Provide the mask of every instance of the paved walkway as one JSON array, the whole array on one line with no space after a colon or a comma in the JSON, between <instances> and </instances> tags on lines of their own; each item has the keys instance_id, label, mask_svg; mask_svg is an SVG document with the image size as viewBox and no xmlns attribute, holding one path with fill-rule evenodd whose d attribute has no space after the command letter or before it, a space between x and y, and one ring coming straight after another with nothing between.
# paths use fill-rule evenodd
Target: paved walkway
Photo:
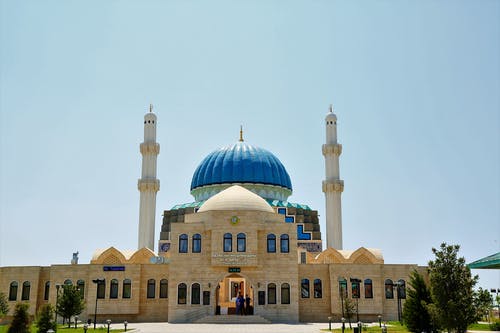
<instances>
[{"instance_id":1,"label":"paved walkway","mask_svg":"<svg viewBox=\"0 0 500 333\"><path fill-rule=\"evenodd\" d=\"M210 324L183 324L161 323L130 323L128 328L136 329L136 332L145 333L231 333L235 332L240 333L320 333L320 329L328 329L328 323L310 323L288 324ZM336 327L340 327L340 324L332 323L332 328Z\"/></svg>"}]
</instances>

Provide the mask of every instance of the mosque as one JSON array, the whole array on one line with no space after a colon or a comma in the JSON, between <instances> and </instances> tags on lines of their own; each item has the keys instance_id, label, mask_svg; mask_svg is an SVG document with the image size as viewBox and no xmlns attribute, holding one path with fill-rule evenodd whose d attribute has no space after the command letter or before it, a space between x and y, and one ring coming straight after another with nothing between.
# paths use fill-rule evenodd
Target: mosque
<instances>
[{"instance_id":1,"label":"mosque","mask_svg":"<svg viewBox=\"0 0 500 333\"><path fill-rule=\"evenodd\" d=\"M322 147L325 163L325 179L321 187L325 195L327 248L323 249L318 212L305 204L288 202L288 198L292 193L292 182L285 167L273 153L245 142L241 130L239 141L214 151L204 158L194 172L191 183L193 202L178 204L164 211L159 240L155 241L156 194L160 189L160 183L156 176L157 162L160 147L156 140L157 118L151 108L144 118L144 142L139 146L142 157L142 175L138 182L140 205L137 251L121 251L113 247L96 251L89 264L80 264L76 253L70 265L0 267L0 291L7 295L12 315L15 302L27 302L32 316L44 304L55 304L65 284L77 285L86 306L78 319L119 322L157 321L203 323L232 322L237 319L235 301L240 294L250 299L245 321L254 323L297 322L325 322L332 316L336 321L346 316L345 303L355 304L353 321L395 320L399 317L406 295L406 282L413 269L425 274L425 268L412 264L385 264L380 250L362 247L355 250L344 250L342 244L341 195L345 185L340 178L339 163L342 147L337 141L337 118L331 106L325 118L326 141ZM157 243L158 253L153 252Z\"/></svg>"}]
</instances>

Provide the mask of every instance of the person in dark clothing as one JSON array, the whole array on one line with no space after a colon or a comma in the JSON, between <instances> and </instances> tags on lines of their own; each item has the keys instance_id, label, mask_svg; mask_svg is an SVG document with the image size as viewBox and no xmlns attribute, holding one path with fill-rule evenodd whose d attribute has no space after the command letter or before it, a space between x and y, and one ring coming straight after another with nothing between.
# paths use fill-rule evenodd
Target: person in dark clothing
<instances>
[{"instance_id":1,"label":"person in dark clothing","mask_svg":"<svg viewBox=\"0 0 500 333\"><path fill-rule=\"evenodd\" d=\"M251 313L250 304L251 298L250 298L247 293L245 299L245 314L248 315L253 314Z\"/></svg>"}]
</instances>

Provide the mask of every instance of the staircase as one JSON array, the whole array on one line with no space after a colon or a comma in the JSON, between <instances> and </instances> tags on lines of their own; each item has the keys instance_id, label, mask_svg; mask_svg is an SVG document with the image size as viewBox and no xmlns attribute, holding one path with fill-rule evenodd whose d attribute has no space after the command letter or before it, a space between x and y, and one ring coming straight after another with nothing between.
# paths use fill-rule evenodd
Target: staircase
<instances>
[{"instance_id":1,"label":"staircase","mask_svg":"<svg viewBox=\"0 0 500 333\"><path fill-rule=\"evenodd\" d=\"M248 316L240 315L212 315L210 316L206 316L194 321L194 323L215 324L271 324L270 321L258 315L246 315Z\"/></svg>"}]
</instances>

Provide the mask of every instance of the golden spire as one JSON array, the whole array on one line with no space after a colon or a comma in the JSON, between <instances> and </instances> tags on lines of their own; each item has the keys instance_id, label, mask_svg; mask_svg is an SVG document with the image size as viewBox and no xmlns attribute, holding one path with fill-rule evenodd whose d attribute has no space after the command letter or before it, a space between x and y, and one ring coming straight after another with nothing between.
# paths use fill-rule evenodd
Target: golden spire
<instances>
[{"instance_id":1,"label":"golden spire","mask_svg":"<svg viewBox=\"0 0 500 333\"><path fill-rule=\"evenodd\" d=\"M151 103L149 107L149 112L152 112L153 108L153 106Z\"/></svg>"},{"instance_id":2,"label":"golden spire","mask_svg":"<svg viewBox=\"0 0 500 333\"><path fill-rule=\"evenodd\" d=\"M239 141L241 142L245 141L243 139L243 134L242 125L240 125L240 137Z\"/></svg>"}]
</instances>

